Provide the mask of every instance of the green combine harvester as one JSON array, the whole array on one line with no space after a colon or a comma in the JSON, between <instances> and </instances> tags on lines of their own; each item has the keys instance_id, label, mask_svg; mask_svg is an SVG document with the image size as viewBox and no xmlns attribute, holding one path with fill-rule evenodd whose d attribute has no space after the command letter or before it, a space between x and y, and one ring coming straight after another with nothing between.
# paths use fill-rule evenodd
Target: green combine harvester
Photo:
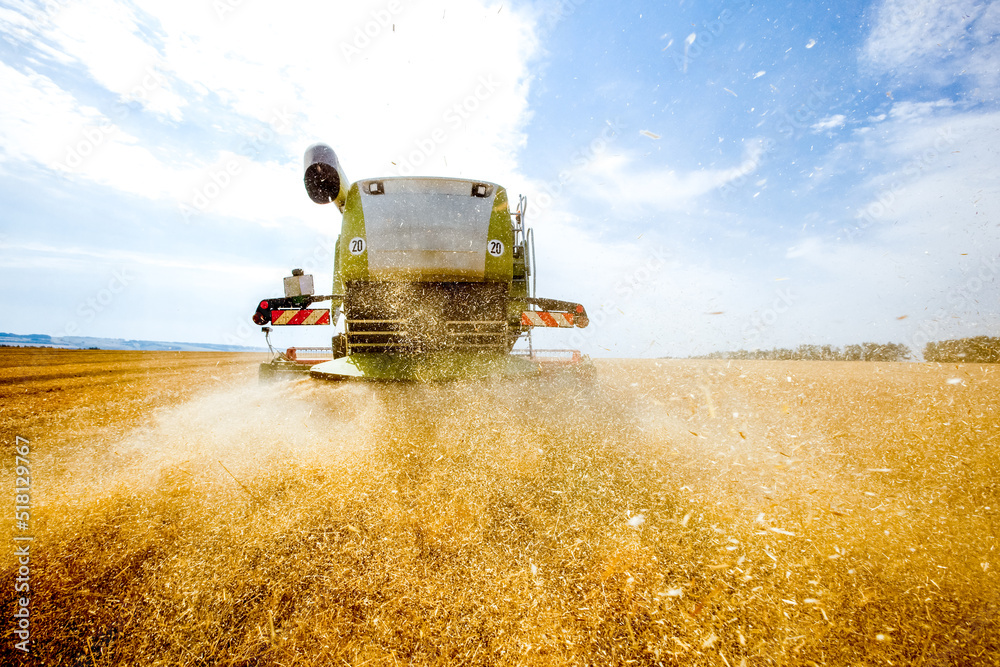
<instances>
[{"instance_id":1,"label":"green combine harvester","mask_svg":"<svg viewBox=\"0 0 1000 667\"><path fill-rule=\"evenodd\" d=\"M314 144L304 154L304 185L314 203L334 203L344 217L335 253L332 295L314 295L313 278L297 268L284 280L285 296L260 301L252 321L262 326L268 341L273 326L333 325L343 329L333 337L331 348L291 348L260 365L261 380L300 373L323 379L431 381L542 373L567 366L583 373L591 366L588 359L575 350L542 351L531 348L530 333L533 327L587 327L588 319L584 307L577 303L534 297L533 232L525 226L526 198L520 197L516 211L510 210L506 188L490 182L449 178L413 177L371 178L349 183L333 150L324 144ZM528 351L512 351L521 336L528 336ZM311 307L329 300L329 308Z\"/></svg>"}]
</instances>

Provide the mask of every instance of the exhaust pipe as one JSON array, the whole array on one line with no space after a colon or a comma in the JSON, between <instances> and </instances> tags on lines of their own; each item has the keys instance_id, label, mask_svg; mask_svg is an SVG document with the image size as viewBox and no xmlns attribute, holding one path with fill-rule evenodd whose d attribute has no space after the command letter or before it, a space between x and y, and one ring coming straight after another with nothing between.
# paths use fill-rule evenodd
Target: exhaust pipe
<instances>
[{"instance_id":1,"label":"exhaust pipe","mask_svg":"<svg viewBox=\"0 0 1000 667\"><path fill-rule=\"evenodd\" d=\"M338 209L343 212L350 184L340 165L334 150L321 142L308 147L304 155L304 182L307 193L312 200L319 204L335 203Z\"/></svg>"}]
</instances>

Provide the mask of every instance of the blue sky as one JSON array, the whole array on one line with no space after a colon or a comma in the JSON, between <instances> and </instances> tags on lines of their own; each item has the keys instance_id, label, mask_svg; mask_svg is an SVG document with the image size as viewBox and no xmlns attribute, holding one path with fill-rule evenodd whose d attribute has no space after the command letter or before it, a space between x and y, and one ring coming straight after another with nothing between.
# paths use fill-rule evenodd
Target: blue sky
<instances>
[{"instance_id":1,"label":"blue sky","mask_svg":"<svg viewBox=\"0 0 1000 667\"><path fill-rule=\"evenodd\" d=\"M329 285L339 213L309 201L301 182L301 152L316 140L334 146L350 179L407 173L487 179L527 195L540 258L538 294L584 302L594 319L588 330L540 332L539 344L578 347L597 356L682 356L726 349L893 340L919 348L929 339L1000 334L1000 4L911 1L797 3L757 2L405 2L299 3L288 9L262 0L86 1L0 2L0 288L6 305L0 331L257 345L263 341L249 318L259 298L281 294L281 278L298 265L314 271L318 285ZM277 331L279 346L328 341L329 327Z\"/></svg>"}]
</instances>

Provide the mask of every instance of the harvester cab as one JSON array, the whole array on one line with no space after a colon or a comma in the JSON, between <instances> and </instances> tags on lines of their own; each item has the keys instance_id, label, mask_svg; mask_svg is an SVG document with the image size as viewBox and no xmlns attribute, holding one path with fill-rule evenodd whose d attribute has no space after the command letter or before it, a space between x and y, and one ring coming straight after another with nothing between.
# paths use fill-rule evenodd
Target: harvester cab
<instances>
[{"instance_id":1,"label":"harvester cab","mask_svg":"<svg viewBox=\"0 0 1000 667\"><path fill-rule=\"evenodd\" d=\"M284 280L284 297L261 300L252 320L269 335L272 326L315 325L344 325L329 348L290 348L261 366L261 379L284 373L306 373L322 379L435 380L540 373L547 368L587 362L577 351L535 351L529 337L533 327L587 327L588 319L584 307L577 303L536 297L533 234L525 224L526 198L520 196L516 210L511 212L506 188L491 182L450 178L414 177L371 178L349 183L332 148L318 143L305 151L304 180L308 196L318 204L334 203L344 217L335 253L332 294L315 296L312 277L297 269ZM514 344L526 335L529 350L515 353ZM329 301L329 308L312 308L313 304Z\"/></svg>"}]
</instances>

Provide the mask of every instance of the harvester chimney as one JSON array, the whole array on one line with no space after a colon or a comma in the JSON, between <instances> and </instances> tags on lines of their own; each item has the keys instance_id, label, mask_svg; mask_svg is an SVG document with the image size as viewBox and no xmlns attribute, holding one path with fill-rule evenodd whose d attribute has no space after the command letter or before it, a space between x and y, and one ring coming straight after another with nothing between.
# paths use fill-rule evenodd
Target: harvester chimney
<instances>
[{"instance_id":1,"label":"harvester chimney","mask_svg":"<svg viewBox=\"0 0 1000 667\"><path fill-rule=\"evenodd\" d=\"M334 150L321 142L308 147L304 155L304 183L308 194L313 201L320 204L334 202L342 213L350 184L340 165Z\"/></svg>"}]
</instances>

